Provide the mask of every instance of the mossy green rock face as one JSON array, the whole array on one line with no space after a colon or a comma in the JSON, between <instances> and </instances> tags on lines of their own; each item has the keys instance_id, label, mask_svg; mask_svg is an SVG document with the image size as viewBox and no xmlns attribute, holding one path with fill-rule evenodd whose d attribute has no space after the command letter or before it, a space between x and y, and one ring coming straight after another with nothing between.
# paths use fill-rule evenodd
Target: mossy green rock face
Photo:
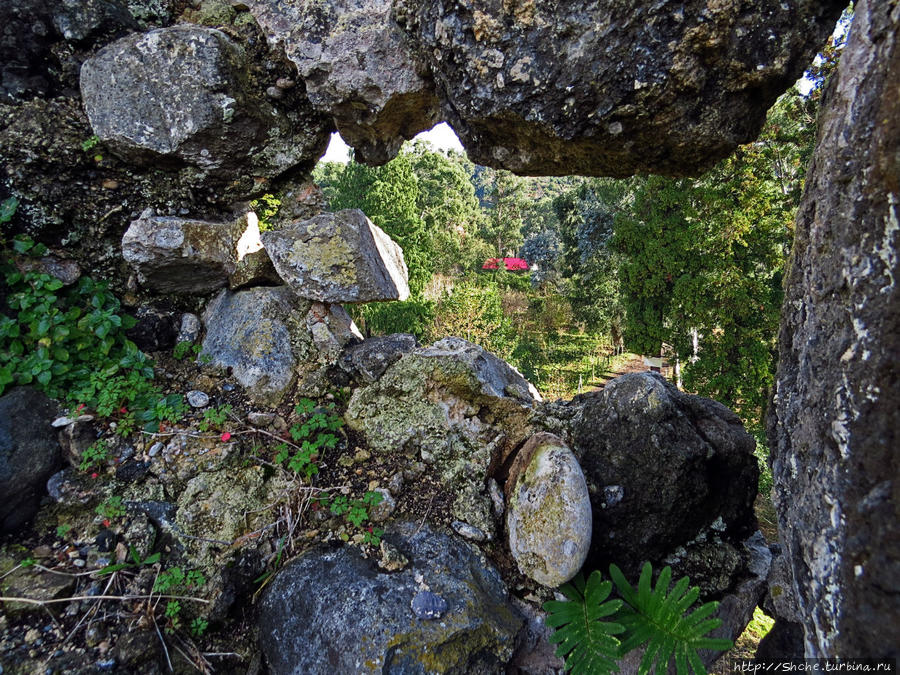
<instances>
[{"instance_id":1,"label":"mossy green rock face","mask_svg":"<svg viewBox=\"0 0 900 675\"><path fill-rule=\"evenodd\" d=\"M531 435L531 420L539 395L515 369L480 347L459 338L450 337L406 354L390 367L376 383L356 390L349 403L345 418L350 427L363 433L374 452L405 453L412 459L418 455L435 469L443 483L457 496L453 515L490 535L496 529L490 514L490 500L485 487L486 479L518 445Z\"/></svg>"},{"instance_id":2,"label":"mossy green rock face","mask_svg":"<svg viewBox=\"0 0 900 675\"><path fill-rule=\"evenodd\" d=\"M279 479L266 481L262 467L254 466L239 471L227 470L200 473L189 481L178 499L176 521L180 531L197 539L186 542L186 546L195 549L192 557L199 560L204 558L211 543L215 548L222 548L223 544L209 541L214 540L231 544L241 536L265 526L275 519L272 512L264 507L275 503L278 494L286 488L286 481Z\"/></svg>"},{"instance_id":3,"label":"mossy green rock face","mask_svg":"<svg viewBox=\"0 0 900 675\"><path fill-rule=\"evenodd\" d=\"M508 593L498 572L477 549L457 537L433 530L430 526L406 522L392 525L383 537L411 562L402 572L381 572L371 559L363 559L354 547L322 545L305 553L280 570L263 595L259 605L259 642L272 674L331 675L335 673L455 673L461 675L500 673L512 655L516 637L524 622L510 604ZM447 604L439 619L419 618L411 604L421 591L433 593Z\"/></svg>"},{"instance_id":4,"label":"mossy green rock face","mask_svg":"<svg viewBox=\"0 0 900 675\"><path fill-rule=\"evenodd\" d=\"M520 451L521 469L516 476L511 475L510 480L515 479L507 513L507 525L510 550L522 573L545 586L556 587L571 579L583 565L591 544L592 518L590 499L584 476L574 454L558 437L542 432L531 438Z\"/></svg>"},{"instance_id":5,"label":"mossy green rock face","mask_svg":"<svg viewBox=\"0 0 900 675\"><path fill-rule=\"evenodd\" d=\"M324 302L361 302L403 300L409 298L408 275L401 248L382 230L373 223L359 209L347 209L332 213L322 214L282 229L261 233L262 242L281 278L301 297Z\"/></svg>"}]
</instances>

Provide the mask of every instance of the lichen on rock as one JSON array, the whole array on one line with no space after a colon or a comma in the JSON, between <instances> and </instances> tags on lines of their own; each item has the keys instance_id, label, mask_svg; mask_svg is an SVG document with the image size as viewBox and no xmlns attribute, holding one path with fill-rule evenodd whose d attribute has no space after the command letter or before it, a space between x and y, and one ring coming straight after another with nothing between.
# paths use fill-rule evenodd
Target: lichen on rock
<instances>
[{"instance_id":1,"label":"lichen on rock","mask_svg":"<svg viewBox=\"0 0 900 675\"><path fill-rule=\"evenodd\" d=\"M460 338L451 337L405 354L373 384L356 390L350 400L345 418L351 428L361 431L375 452L406 454L411 460L419 456L434 468L443 483L457 495L454 509L458 517L491 534L497 529L491 516L491 503L486 484L488 477L530 433L531 416L539 399L532 393L533 387L513 368L485 350Z\"/></svg>"}]
</instances>

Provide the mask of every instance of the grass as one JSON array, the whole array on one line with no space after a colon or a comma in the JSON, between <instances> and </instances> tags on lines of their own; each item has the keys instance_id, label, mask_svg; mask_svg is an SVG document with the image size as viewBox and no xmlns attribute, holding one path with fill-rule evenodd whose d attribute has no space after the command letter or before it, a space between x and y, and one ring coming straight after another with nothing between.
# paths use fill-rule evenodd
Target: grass
<instances>
[{"instance_id":1,"label":"grass","mask_svg":"<svg viewBox=\"0 0 900 675\"><path fill-rule=\"evenodd\" d=\"M774 625L774 620L763 613L761 609L757 607L751 620L743 632L735 642L735 646L720 659L713 667L710 672L711 675L726 675L732 672L732 663L736 660L754 658L760 641L767 635Z\"/></svg>"}]
</instances>

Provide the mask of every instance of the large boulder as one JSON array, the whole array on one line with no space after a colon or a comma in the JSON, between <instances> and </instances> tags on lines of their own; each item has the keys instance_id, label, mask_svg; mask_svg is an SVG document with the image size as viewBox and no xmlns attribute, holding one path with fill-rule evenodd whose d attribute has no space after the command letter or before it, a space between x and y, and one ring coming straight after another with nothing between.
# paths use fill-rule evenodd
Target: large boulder
<instances>
[{"instance_id":1,"label":"large boulder","mask_svg":"<svg viewBox=\"0 0 900 675\"><path fill-rule=\"evenodd\" d=\"M240 44L217 29L188 25L180 25L125 37L99 51L81 67L81 91L85 109L95 134L117 154L139 164L191 165L202 172L227 178L248 170L260 177L276 176L299 165L310 168L323 151L328 129L322 126L317 133L297 134L292 116L271 104L262 90L251 82L246 52Z\"/></svg>"},{"instance_id":2,"label":"large boulder","mask_svg":"<svg viewBox=\"0 0 900 675\"><path fill-rule=\"evenodd\" d=\"M391 16L393 2L389 0L330 0L323 2L304 0L281 0L275 3L267 0L248 3L272 46L282 46L304 80L310 100L316 108L333 116L336 125L345 140L355 148L357 161L381 165L396 155L404 139L408 139L440 122L439 106L427 68L416 55L407 37Z\"/></svg>"},{"instance_id":3,"label":"large boulder","mask_svg":"<svg viewBox=\"0 0 900 675\"><path fill-rule=\"evenodd\" d=\"M511 604L498 571L475 548L460 539L418 523L398 523L383 536L409 560L409 565L397 573L380 571L372 560L361 557L357 550L348 546L320 546L303 554L280 570L259 601L259 642L272 674L391 673L450 673L483 674L500 672L513 653L515 637L523 622Z\"/></svg>"},{"instance_id":4,"label":"large boulder","mask_svg":"<svg viewBox=\"0 0 900 675\"><path fill-rule=\"evenodd\" d=\"M539 433L529 439L516 455L507 484L509 500L506 520L510 552L523 574L546 586L557 587L569 580L580 570L587 556L591 541L591 504L586 482L575 456L562 440L552 434Z\"/></svg>"},{"instance_id":5,"label":"large boulder","mask_svg":"<svg viewBox=\"0 0 900 675\"><path fill-rule=\"evenodd\" d=\"M253 288L235 292L224 290L209 304L203 317L207 332L202 344L202 352L212 366L228 369L255 403L262 405L277 405L296 383L302 395L322 396L328 389L327 371L336 364L344 347L362 338L350 318L340 305L325 305L297 298L286 286Z\"/></svg>"},{"instance_id":6,"label":"large boulder","mask_svg":"<svg viewBox=\"0 0 900 675\"><path fill-rule=\"evenodd\" d=\"M62 463L61 450L51 423L57 416L57 406L43 394L29 387L18 387L0 397L0 532L12 532L29 522L37 511L41 497L46 493L46 482Z\"/></svg>"},{"instance_id":7,"label":"large boulder","mask_svg":"<svg viewBox=\"0 0 900 675\"><path fill-rule=\"evenodd\" d=\"M608 562L616 563L628 573L636 573L645 560L657 563L683 545L686 551L679 557L700 564L713 554L726 557L711 567L739 569L740 555L719 542L723 538L738 542L756 529L752 506L757 492L758 471L754 438L745 432L737 415L715 401L683 393L656 373L639 373L618 377L599 392L579 397L571 404L577 409L571 424L573 450L579 458L590 491L593 510L593 541L588 563L603 570Z\"/></svg>"},{"instance_id":8,"label":"large boulder","mask_svg":"<svg viewBox=\"0 0 900 675\"><path fill-rule=\"evenodd\" d=\"M247 225L246 217L230 222L211 222L173 217L156 216L149 210L131 223L122 240L122 256L138 273L142 284L158 293L208 293L228 285L229 274L234 272L238 257L236 245Z\"/></svg>"},{"instance_id":9,"label":"large boulder","mask_svg":"<svg viewBox=\"0 0 900 675\"><path fill-rule=\"evenodd\" d=\"M898 292L900 229L900 94L900 11L896 2L864 1L856 3L852 29L837 70L826 91L819 116L818 145L806 177L805 190L797 216L780 333L778 375L769 431L779 534L790 567L806 637L807 657L900 657L900 511L900 296Z\"/></svg>"},{"instance_id":10,"label":"large boulder","mask_svg":"<svg viewBox=\"0 0 900 675\"><path fill-rule=\"evenodd\" d=\"M677 4L631 0L551 2L477 0L460 2L398 0L396 12L431 67L441 97L443 113L476 163L533 175L571 174L621 176L650 172L680 175L699 172L758 134L770 105L803 71L827 37L846 3L842 0L788 2L773 0L745 3L692 0Z\"/></svg>"},{"instance_id":11,"label":"large boulder","mask_svg":"<svg viewBox=\"0 0 900 675\"><path fill-rule=\"evenodd\" d=\"M404 453L412 459L418 457L433 466L440 479L457 497L453 508L455 516L491 535L496 530L486 485L487 478L531 435L531 419L540 396L518 371L482 348L459 338L451 337L405 354L374 383L357 389L349 401L345 418L349 427L362 432L373 450L382 453Z\"/></svg>"},{"instance_id":12,"label":"large boulder","mask_svg":"<svg viewBox=\"0 0 900 675\"><path fill-rule=\"evenodd\" d=\"M262 242L281 278L301 297L322 302L361 302L403 300L409 298L408 275L402 250L383 230L373 223L359 209L347 209L332 213L325 213L287 227L262 233Z\"/></svg>"}]
</instances>

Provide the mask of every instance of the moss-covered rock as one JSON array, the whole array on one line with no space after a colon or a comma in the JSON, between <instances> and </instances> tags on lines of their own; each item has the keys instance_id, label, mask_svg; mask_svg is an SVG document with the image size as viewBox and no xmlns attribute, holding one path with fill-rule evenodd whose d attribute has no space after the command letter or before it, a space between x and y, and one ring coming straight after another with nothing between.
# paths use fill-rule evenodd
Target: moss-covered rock
<instances>
[{"instance_id":1,"label":"moss-covered rock","mask_svg":"<svg viewBox=\"0 0 900 675\"><path fill-rule=\"evenodd\" d=\"M420 348L406 354L390 367L378 381L355 391L345 415L348 426L362 432L375 452L407 454L411 459L419 456L434 468L447 488L456 495L455 515L488 533L495 532L485 481L531 433L531 420L539 395L515 369L480 347L459 338L446 338L429 347Z\"/></svg>"}]
</instances>

